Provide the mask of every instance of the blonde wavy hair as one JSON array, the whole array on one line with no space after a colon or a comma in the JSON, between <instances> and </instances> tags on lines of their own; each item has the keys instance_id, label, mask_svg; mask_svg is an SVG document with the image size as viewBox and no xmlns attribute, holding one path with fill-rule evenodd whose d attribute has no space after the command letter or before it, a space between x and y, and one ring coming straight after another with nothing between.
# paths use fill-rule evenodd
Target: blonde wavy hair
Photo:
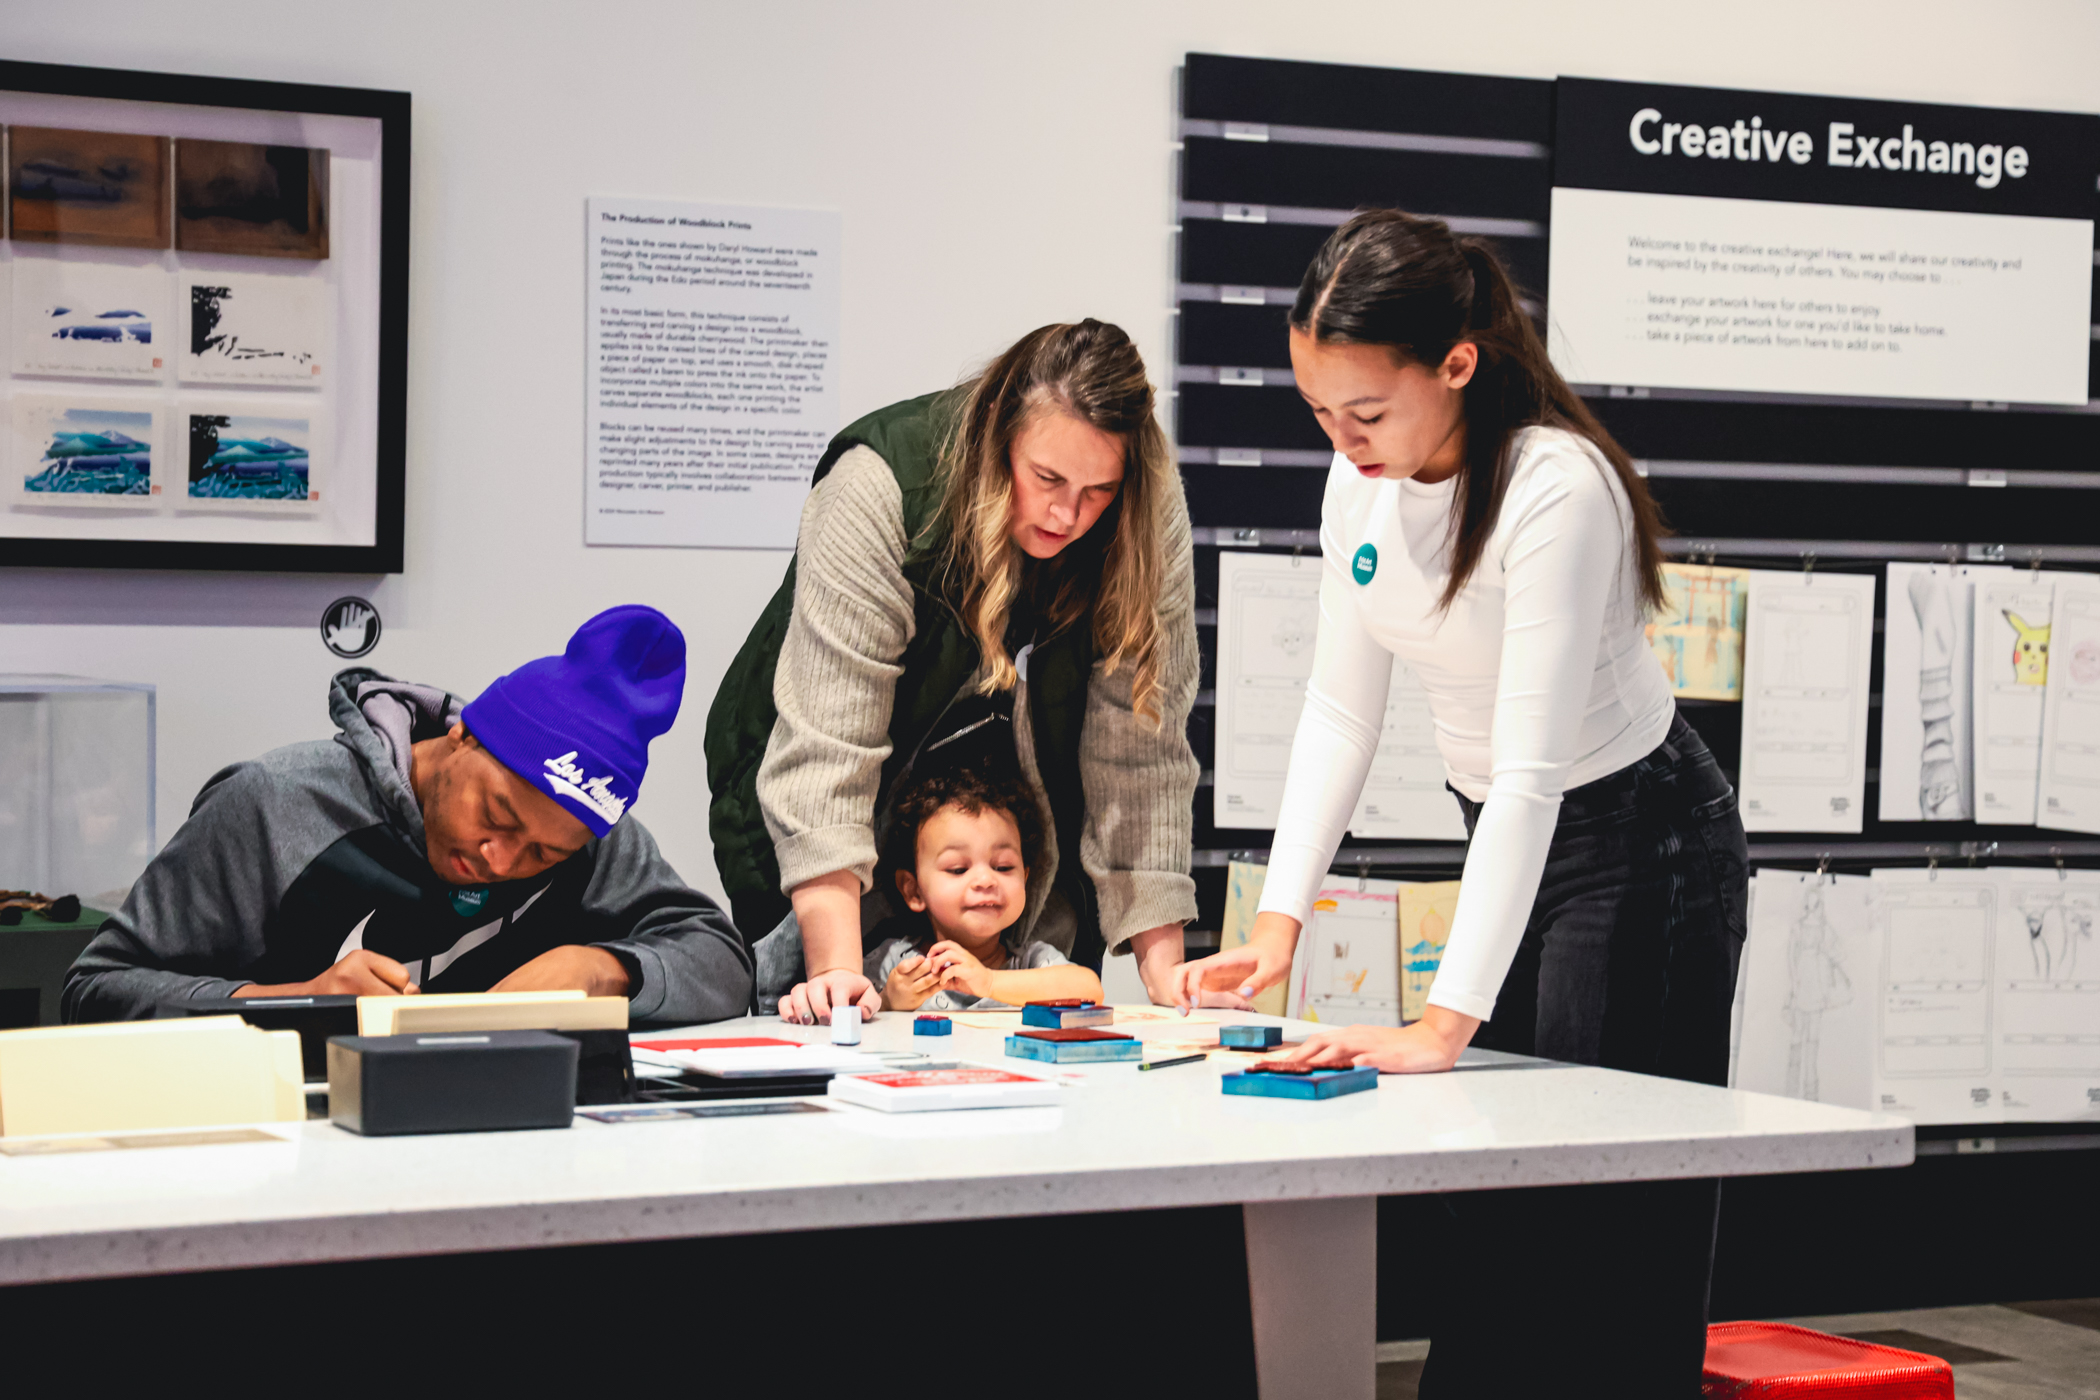
<instances>
[{"instance_id":1,"label":"blonde wavy hair","mask_svg":"<svg viewBox=\"0 0 2100 1400\"><path fill-rule=\"evenodd\" d=\"M1141 357L1124 330L1089 318L1075 324L1051 324L1031 332L954 392L958 403L941 442L942 501L936 516L943 588L984 658L981 694L1011 690L1019 678L1006 646L1009 618L1024 587L1030 587L1041 613L1046 638L1082 621L1091 609L1094 644L1106 675L1131 665L1133 709L1156 725L1159 721L1163 507L1179 485ZM1124 474L1116 499L1090 532L1050 560L1032 561L1011 541L1014 492L1011 450L1015 437L1036 415L1064 412L1122 442Z\"/></svg>"}]
</instances>

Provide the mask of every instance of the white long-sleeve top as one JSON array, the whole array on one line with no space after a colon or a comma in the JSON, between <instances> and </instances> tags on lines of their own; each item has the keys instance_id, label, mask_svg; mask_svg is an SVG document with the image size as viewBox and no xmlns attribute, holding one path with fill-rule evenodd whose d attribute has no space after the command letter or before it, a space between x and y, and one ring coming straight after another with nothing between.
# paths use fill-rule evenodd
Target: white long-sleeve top
<instances>
[{"instance_id":1,"label":"white long-sleeve top","mask_svg":"<svg viewBox=\"0 0 2100 1400\"><path fill-rule=\"evenodd\" d=\"M1532 910L1564 791L1611 774L1644 756L1663 740L1674 715L1674 698L1644 639L1629 505L1610 466L1587 440L1564 430L1534 426L1514 437L1509 490L1478 567L1447 613L1436 607L1447 579L1454 478L1433 485L1364 477L1339 453L1331 466L1322 511L1323 572L1315 658L1293 750L1260 908L1306 922L1360 793L1382 728L1393 656L1405 661L1425 690L1450 784L1483 807L1466 857L1460 903L1428 1002L1487 1020Z\"/></svg>"}]
</instances>

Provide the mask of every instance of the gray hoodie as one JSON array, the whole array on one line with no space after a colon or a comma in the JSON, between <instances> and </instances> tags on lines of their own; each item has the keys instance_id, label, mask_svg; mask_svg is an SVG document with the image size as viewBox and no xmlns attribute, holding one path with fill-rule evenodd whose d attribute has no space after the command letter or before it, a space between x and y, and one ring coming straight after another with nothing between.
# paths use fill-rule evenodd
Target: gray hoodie
<instances>
[{"instance_id":1,"label":"gray hoodie","mask_svg":"<svg viewBox=\"0 0 2100 1400\"><path fill-rule=\"evenodd\" d=\"M566 861L531 878L471 887L450 885L428 864L421 810L409 782L410 744L445 734L464 704L457 696L353 667L333 678L328 705L339 732L332 740L291 745L221 770L205 785L185 822L67 974L61 1013L67 1022L149 1018L166 1002L229 995L242 984L308 981L358 947L395 957L427 992L485 991L520 965L557 946L583 943L612 952L629 970L634 1020L696 1023L743 1015L753 990L751 956L724 911L682 881L632 815Z\"/></svg>"}]
</instances>

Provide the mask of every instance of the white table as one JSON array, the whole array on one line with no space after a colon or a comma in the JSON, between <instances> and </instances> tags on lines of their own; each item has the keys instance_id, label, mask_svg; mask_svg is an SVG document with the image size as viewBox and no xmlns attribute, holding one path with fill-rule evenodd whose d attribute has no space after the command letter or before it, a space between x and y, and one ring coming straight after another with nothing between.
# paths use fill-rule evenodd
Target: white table
<instances>
[{"instance_id":1,"label":"white table","mask_svg":"<svg viewBox=\"0 0 2100 1400\"><path fill-rule=\"evenodd\" d=\"M1226 1204L1244 1206L1258 1376L1264 1397L1371 1397L1374 1384L1377 1196L1392 1194L1903 1166L1914 1157L1911 1125L1886 1116L1608 1071L1474 1055L1483 1066L1438 1076L1384 1077L1376 1091L1318 1103L1223 1095L1218 1062L1139 1073L1133 1063L1071 1067L1061 1107L899 1116L839 1105L834 1111L610 1126L579 1119L573 1130L364 1139L320 1121L270 1127L284 1142L0 1158L0 1284L388 1257L939 1221ZM883 1016L865 1028L865 1044L1053 1072L1054 1067L1003 1058L1004 1032L960 1027L947 1039L913 1037L911 1017ZM813 1041L825 1033L754 1020L657 1035L772 1035Z\"/></svg>"}]
</instances>

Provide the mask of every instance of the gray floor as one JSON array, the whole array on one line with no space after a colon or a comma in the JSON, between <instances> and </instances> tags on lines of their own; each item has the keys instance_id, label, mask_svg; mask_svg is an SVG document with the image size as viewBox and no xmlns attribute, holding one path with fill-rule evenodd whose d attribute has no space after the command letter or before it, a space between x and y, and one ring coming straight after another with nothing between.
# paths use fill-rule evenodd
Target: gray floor
<instances>
[{"instance_id":1,"label":"gray floor","mask_svg":"<svg viewBox=\"0 0 2100 1400\"><path fill-rule=\"evenodd\" d=\"M1809 1328L1939 1355L1953 1366L1958 1400L2100 1400L2100 1299L2080 1299L1783 1319ZM1414 1400L1428 1342L1383 1343L1378 1349L1378 1400Z\"/></svg>"}]
</instances>

